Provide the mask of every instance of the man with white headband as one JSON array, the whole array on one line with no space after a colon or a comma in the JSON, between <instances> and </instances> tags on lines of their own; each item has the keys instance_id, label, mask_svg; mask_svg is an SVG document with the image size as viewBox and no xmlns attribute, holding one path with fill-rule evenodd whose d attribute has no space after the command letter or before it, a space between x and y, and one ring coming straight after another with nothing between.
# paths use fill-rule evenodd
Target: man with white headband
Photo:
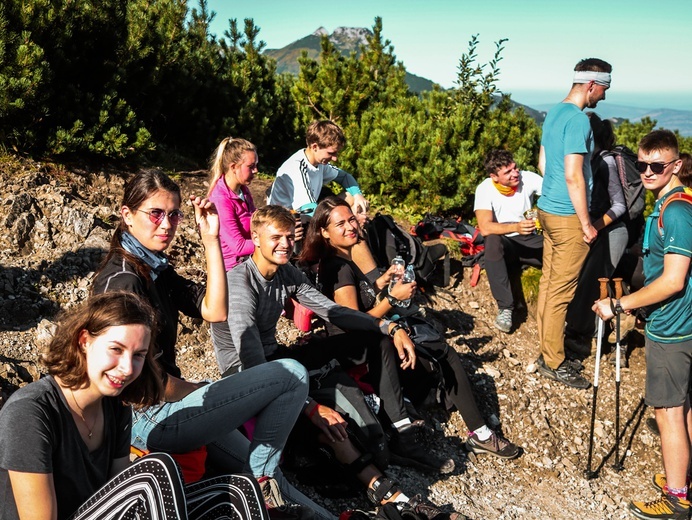
<instances>
[{"instance_id":1,"label":"man with white headband","mask_svg":"<svg viewBox=\"0 0 692 520\"><path fill-rule=\"evenodd\" d=\"M603 60L590 58L581 61L576 65L572 87L567 97L548 112L544 123L539 159L539 168L544 176L542 195L538 202L538 219L544 231L543 271L540 282L537 309L540 349L540 355L537 362L539 374L575 388L586 389L591 385L579 372L581 364L565 358L564 329L567 307L574 295L580 270L597 232L591 222L588 211L592 184L590 161L593 145L593 137L588 118L583 112L584 108L593 108L604 98L611 81L612 66Z\"/></svg>"}]
</instances>

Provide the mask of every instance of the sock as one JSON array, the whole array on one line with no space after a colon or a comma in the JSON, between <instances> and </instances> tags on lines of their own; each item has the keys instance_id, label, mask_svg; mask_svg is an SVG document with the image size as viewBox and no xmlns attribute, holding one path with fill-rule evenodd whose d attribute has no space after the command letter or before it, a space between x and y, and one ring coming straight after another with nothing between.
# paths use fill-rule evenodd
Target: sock
<instances>
[{"instance_id":1,"label":"sock","mask_svg":"<svg viewBox=\"0 0 692 520\"><path fill-rule=\"evenodd\" d=\"M688 490L687 486L685 486L681 488L673 488L666 486L667 491L669 495L672 495L678 498L685 499L686 501L687 497L687 490Z\"/></svg>"},{"instance_id":2,"label":"sock","mask_svg":"<svg viewBox=\"0 0 692 520\"><path fill-rule=\"evenodd\" d=\"M488 428L487 425L483 425L483 426L473 431L473 432L481 442L483 442L487 440L492 436L493 432L493 431Z\"/></svg>"},{"instance_id":3,"label":"sock","mask_svg":"<svg viewBox=\"0 0 692 520\"><path fill-rule=\"evenodd\" d=\"M407 416L407 418L401 420L394 423L393 424L394 428L398 430L399 430L405 426L409 425L411 424L411 420Z\"/></svg>"}]
</instances>

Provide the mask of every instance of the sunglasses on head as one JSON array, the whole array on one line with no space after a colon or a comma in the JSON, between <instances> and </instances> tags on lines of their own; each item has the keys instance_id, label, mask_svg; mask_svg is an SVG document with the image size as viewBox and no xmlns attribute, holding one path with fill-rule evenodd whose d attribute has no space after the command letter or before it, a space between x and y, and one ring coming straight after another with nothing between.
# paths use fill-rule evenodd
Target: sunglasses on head
<instances>
[{"instance_id":1,"label":"sunglasses on head","mask_svg":"<svg viewBox=\"0 0 692 520\"><path fill-rule=\"evenodd\" d=\"M137 211L144 213L148 215L151 222L157 225L161 224L166 216L167 216L170 224L175 226L179 224L184 218L184 214L181 210L177 209L167 213L163 209L155 208L148 211L138 209Z\"/></svg>"},{"instance_id":2,"label":"sunglasses on head","mask_svg":"<svg viewBox=\"0 0 692 520\"><path fill-rule=\"evenodd\" d=\"M657 174L661 174L667 166L677 161L679 159L676 159L666 163L656 162L649 163L642 161L636 161L635 164L637 169L639 173L644 173L647 171L647 167L651 169L652 173Z\"/></svg>"}]
</instances>

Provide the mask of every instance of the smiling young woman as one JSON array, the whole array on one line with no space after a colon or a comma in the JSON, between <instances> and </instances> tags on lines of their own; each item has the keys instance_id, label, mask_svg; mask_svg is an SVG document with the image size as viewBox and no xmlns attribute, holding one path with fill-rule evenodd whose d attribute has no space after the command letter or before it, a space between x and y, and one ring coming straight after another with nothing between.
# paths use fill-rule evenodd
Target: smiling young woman
<instances>
[{"instance_id":1,"label":"smiling young woman","mask_svg":"<svg viewBox=\"0 0 692 520\"><path fill-rule=\"evenodd\" d=\"M180 220L180 187L159 170L147 170L136 175L126 183L120 212L121 220L114 233L109 252L94 280L92 291L98 293L120 290L136 294L146 299L156 311L159 324L155 345L157 361L163 369L165 386L163 401L148 409L133 411L132 445L141 450L181 454L198 451L205 460L200 473L212 467L215 473L247 472L263 482L275 479L284 494L310 509L318 509L315 505L286 482L278 467L282 449L307 397L307 375L305 369L294 360L281 360L209 383L184 381L176 361L177 328L180 314L214 323L225 320L228 306L226 276L219 239L219 219L214 203L205 198L190 197L204 250L207 268L206 285L180 276L170 264L164 252L173 240ZM253 441L249 441L236 429L254 416L257 420ZM321 509L321 515L331 519L329 513Z\"/></svg>"}]
</instances>

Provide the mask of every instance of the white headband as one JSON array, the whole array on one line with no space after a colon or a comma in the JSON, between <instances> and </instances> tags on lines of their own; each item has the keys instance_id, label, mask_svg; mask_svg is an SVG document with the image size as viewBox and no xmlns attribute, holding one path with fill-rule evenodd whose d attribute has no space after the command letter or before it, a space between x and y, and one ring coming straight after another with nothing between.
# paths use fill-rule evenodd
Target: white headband
<instances>
[{"instance_id":1,"label":"white headband","mask_svg":"<svg viewBox=\"0 0 692 520\"><path fill-rule=\"evenodd\" d=\"M592 71L575 71L573 83L583 84L592 81L601 86L610 87L611 79L611 73Z\"/></svg>"}]
</instances>

